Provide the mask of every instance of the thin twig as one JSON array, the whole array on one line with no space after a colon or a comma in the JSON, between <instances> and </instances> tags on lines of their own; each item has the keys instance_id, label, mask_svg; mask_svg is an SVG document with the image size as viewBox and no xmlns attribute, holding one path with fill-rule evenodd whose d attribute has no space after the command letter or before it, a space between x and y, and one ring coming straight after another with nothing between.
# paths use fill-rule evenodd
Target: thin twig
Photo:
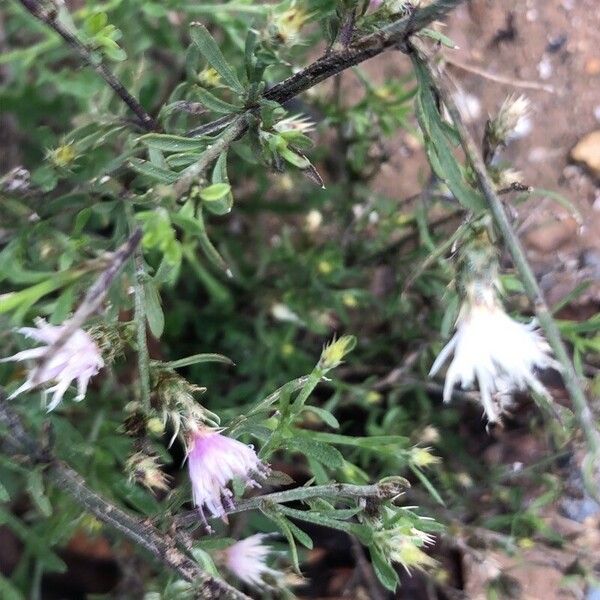
<instances>
[{"instance_id":1,"label":"thin twig","mask_svg":"<svg viewBox=\"0 0 600 600\"><path fill-rule=\"evenodd\" d=\"M113 281L123 266L138 246L142 233L139 228L133 232L125 243L112 255L110 265L101 274L89 289L80 305L70 320L65 323L65 328L59 337L46 351L34 373L32 379L33 383L37 384L40 378L49 362L68 341L76 330L80 328L85 322L100 306Z\"/></svg>"},{"instance_id":2,"label":"thin twig","mask_svg":"<svg viewBox=\"0 0 600 600\"><path fill-rule=\"evenodd\" d=\"M353 498L357 499L368 498L377 498L381 500L391 499L403 492L408 484L401 478L389 478L388 480L372 485L359 485L335 483L325 485L306 487L300 487L285 491L272 493L243 500L226 510L226 514L234 514L259 509L265 506L305 500L313 498ZM175 519L178 526L190 526L198 523L199 515L197 509L178 514Z\"/></svg>"},{"instance_id":3,"label":"thin twig","mask_svg":"<svg viewBox=\"0 0 600 600\"><path fill-rule=\"evenodd\" d=\"M446 107L458 132L463 150L476 175L479 186L495 222L502 235L522 281L526 293L534 308L538 321L543 329L555 355L562 368L562 375L580 425L585 436L590 454L594 460L600 461L600 434L595 423L593 414L589 407L581 382L569 357L557 325L550 311L526 256L525 252L506 215L501 201L489 176L478 147L464 123L451 93L451 86L446 75L432 66L430 58L423 44L415 40L413 48L427 67L440 98ZM587 481L588 491L597 497L598 491L592 482Z\"/></svg>"},{"instance_id":4,"label":"thin twig","mask_svg":"<svg viewBox=\"0 0 600 600\"><path fill-rule=\"evenodd\" d=\"M158 126L154 119L148 114L138 101L129 92L122 83L108 68L105 64L94 59L91 51L71 32L57 19L56 10L44 8L38 0L18 0L27 11L61 36L70 47L77 52L84 63L93 68L121 99L135 114L138 118L142 127L148 131L158 130Z\"/></svg>"},{"instance_id":5,"label":"thin twig","mask_svg":"<svg viewBox=\"0 0 600 600\"><path fill-rule=\"evenodd\" d=\"M444 54L444 61L450 65L457 68L494 82L501 84L519 88L544 91L550 93L556 93L556 89L550 85L532 81L516 79L496 74L472 65L467 64L453 57Z\"/></svg>"},{"instance_id":6,"label":"thin twig","mask_svg":"<svg viewBox=\"0 0 600 600\"><path fill-rule=\"evenodd\" d=\"M83 478L69 466L53 457L25 431L21 419L9 406L4 390L0 387L0 423L9 431L4 446L13 456L26 459L29 465L45 465L44 476L64 493L68 494L74 501L107 525L118 531L151 554L155 559L170 568L182 578L194 584L197 597L208 600L224 599L239 600L249 600L248 597L223 581L204 572L197 563L179 550L172 539L146 521L142 521L113 504L89 488Z\"/></svg>"},{"instance_id":7,"label":"thin twig","mask_svg":"<svg viewBox=\"0 0 600 600\"><path fill-rule=\"evenodd\" d=\"M264 98L283 104L303 92L323 81L347 69L382 53L388 49L404 44L409 37L435 20L442 18L453 9L464 2L464 0L436 0L424 8L415 10L410 15L396 21L371 34L363 36L347 47L336 51L329 52L308 66L273 86L265 92ZM194 136L210 135L222 130L238 118L236 115L227 115L190 131L187 135ZM251 107L247 110L253 110L257 107Z\"/></svg>"}]
</instances>

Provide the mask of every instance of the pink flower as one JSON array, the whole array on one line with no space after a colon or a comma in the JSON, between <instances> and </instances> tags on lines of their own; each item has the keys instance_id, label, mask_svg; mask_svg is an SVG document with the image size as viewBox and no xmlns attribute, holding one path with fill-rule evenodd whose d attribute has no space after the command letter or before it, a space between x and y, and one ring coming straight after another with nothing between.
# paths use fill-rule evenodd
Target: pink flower
<instances>
[{"instance_id":1,"label":"pink flower","mask_svg":"<svg viewBox=\"0 0 600 600\"><path fill-rule=\"evenodd\" d=\"M79 401L83 399L87 390L88 382L104 365L100 351L90 335L78 328L64 345L47 361L42 364L42 368L35 366L29 370L27 379L9 398L13 398L38 386L55 381L55 385L45 390L45 395L53 391L52 399L48 407L49 411L53 410L61 401L65 392L73 381L77 380L77 395L75 400ZM62 334L66 327L66 323L59 326L48 325L43 319L38 319L35 327L25 327L18 330L21 334L47 345L22 351L10 357L4 358L0 362L34 360L40 359L45 355L47 350Z\"/></svg>"},{"instance_id":2,"label":"pink flower","mask_svg":"<svg viewBox=\"0 0 600 600\"><path fill-rule=\"evenodd\" d=\"M261 462L252 447L222 435L213 429L203 428L195 432L191 440L188 455L188 464L194 503L200 510L202 518L204 519L203 506L207 509L212 516L226 519L226 513L223 503L232 507L232 492L227 486L235 478L241 479L247 487L261 487L252 476L266 476L270 469Z\"/></svg>"},{"instance_id":3,"label":"pink flower","mask_svg":"<svg viewBox=\"0 0 600 600\"><path fill-rule=\"evenodd\" d=\"M272 551L271 547L263 544L263 540L268 537L268 534L255 534L230 546L224 551L226 568L240 580L246 584L253 587L270 587L268 583L264 581L264 576L267 575L275 581L279 580L283 577L282 573L267 566L266 561L268 556Z\"/></svg>"}]
</instances>

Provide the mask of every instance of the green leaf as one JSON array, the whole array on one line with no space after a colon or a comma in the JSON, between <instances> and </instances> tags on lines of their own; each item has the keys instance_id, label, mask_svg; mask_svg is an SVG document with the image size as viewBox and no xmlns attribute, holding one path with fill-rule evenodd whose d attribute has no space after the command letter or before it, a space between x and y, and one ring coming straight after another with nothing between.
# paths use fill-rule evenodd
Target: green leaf
<instances>
[{"instance_id":1,"label":"green leaf","mask_svg":"<svg viewBox=\"0 0 600 600\"><path fill-rule=\"evenodd\" d=\"M52 514L52 506L48 498L45 494L44 485L41 469L39 467L31 470L28 475L27 480L27 490L31 499L33 500L40 513L45 517L50 517Z\"/></svg>"},{"instance_id":2,"label":"green leaf","mask_svg":"<svg viewBox=\"0 0 600 600\"><path fill-rule=\"evenodd\" d=\"M393 592L397 587L399 583L399 579L395 570L381 553L374 545L369 548L370 551L371 561L378 578L385 588Z\"/></svg>"},{"instance_id":3,"label":"green leaf","mask_svg":"<svg viewBox=\"0 0 600 600\"><path fill-rule=\"evenodd\" d=\"M36 532L22 523L22 521L0 506L0 524L6 524L24 543L27 551L41 561L47 571L53 571L63 573L67 571L67 566L50 548L44 539L36 534Z\"/></svg>"},{"instance_id":4,"label":"green leaf","mask_svg":"<svg viewBox=\"0 0 600 600\"><path fill-rule=\"evenodd\" d=\"M217 200L213 201L206 205L207 209L214 214L219 215L227 214L231 211L234 201L228 176L227 169L227 150L226 152L221 153L214 166L212 176L212 181L213 185L225 185L229 186L228 192Z\"/></svg>"},{"instance_id":5,"label":"green leaf","mask_svg":"<svg viewBox=\"0 0 600 600\"><path fill-rule=\"evenodd\" d=\"M340 427L339 421L337 420L335 416L328 411L322 408L314 406L305 406L303 410L311 412L315 414L325 423L330 427L336 429Z\"/></svg>"},{"instance_id":6,"label":"green leaf","mask_svg":"<svg viewBox=\"0 0 600 600\"><path fill-rule=\"evenodd\" d=\"M410 464L409 467L429 492L432 496L436 502L445 507L445 503L441 496L437 490L423 472L418 468L414 465Z\"/></svg>"},{"instance_id":7,"label":"green leaf","mask_svg":"<svg viewBox=\"0 0 600 600\"><path fill-rule=\"evenodd\" d=\"M424 28L419 31L420 35L424 35L430 38L451 49L457 49L457 46L453 40L447 36L439 32L428 28Z\"/></svg>"},{"instance_id":8,"label":"green leaf","mask_svg":"<svg viewBox=\"0 0 600 600\"><path fill-rule=\"evenodd\" d=\"M224 272L227 276L232 277L231 272L227 264L218 252L209 238L205 227L202 210L202 206L200 206L197 215L197 219L186 217L178 213L171 214L171 219L175 224L196 237L200 246L209 262L218 269Z\"/></svg>"},{"instance_id":9,"label":"green leaf","mask_svg":"<svg viewBox=\"0 0 600 600\"><path fill-rule=\"evenodd\" d=\"M9 493L2 483L0 481L0 502L6 502L10 501L10 495Z\"/></svg>"},{"instance_id":10,"label":"green leaf","mask_svg":"<svg viewBox=\"0 0 600 600\"><path fill-rule=\"evenodd\" d=\"M144 284L144 292L146 308L146 317L150 330L155 338L160 339L164 329L164 316L161 305L160 296L156 286L153 282L149 281Z\"/></svg>"},{"instance_id":11,"label":"green leaf","mask_svg":"<svg viewBox=\"0 0 600 600\"><path fill-rule=\"evenodd\" d=\"M313 542L309 535L303 531L292 522L288 521L288 525L292 533L298 542L302 544L305 548L309 549L309 550L313 548Z\"/></svg>"},{"instance_id":12,"label":"green leaf","mask_svg":"<svg viewBox=\"0 0 600 600\"><path fill-rule=\"evenodd\" d=\"M271 507L267 509L261 507L261 512L276 524L285 536L288 543L291 555L292 566L297 573L301 574L298 553L294 536L290 527L290 523L281 513L281 507Z\"/></svg>"},{"instance_id":13,"label":"green leaf","mask_svg":"<svg viewBox=\"0 0 600 600\"><path fill-rule=\"evenodd\" d=\"M205 26L197 22L193 22L190 28L190 35L192 40L198 47L203 55L209 63L219 74L222 80L239 94L243 94L245 90L232 67L228 64L217 43Z\"/></svg>"},{"instance_id":14,"label":"green leaf","mask_svg":"<svg viewBox=\"0 0 600 600\"><path fill-rule=\"evenodd\" d=\"M19 589L12 584L9 579L0 574L0 596L5 600L25 600L25 596L19 591Z\"/></svg>"},{"instance_id":15,"label":"green leaf","mask_svg":"<svg viewBox=\"0 0 600 600\"><path fill-rule=\"evenodd\" d=\"M167 185L171 185L176 182L179 177L177 173L158 167L147 161L135 158L129 161L129 165L135 172Z\"/></svg>"},{"instance_id":16,"label":"green leaf","mask_svg":"<svg viewBox=\"0 0 600 600\"><path fill-rule=\"evenodd\" d=\"M208 109L214 112L225 114L231 114L239 111L241 107L224 101L212 94L212 93L201 87L197 87L196 92L199 97L200 102Z\"/></svg>"},{"instance_id":17,"label":"green leaf","mask_svg":"<svg viewBox=\"0 0 600 600\"><path fill-rule=\"evenodd\" d=\"M344 460L343 457L337 449L325 443L319 442L308 436L295 434L294 437L286 439L284 441L285 448L292 451L298 451L330 468L342 468Z\"/></svg>"},{"instance_id":18,"label":"green leaf","mask_svg":"<svg viewBox=\"0 0 600 600\"><path fill-rule=\"evenodd\" d=\"M74 272L57 273L54 278L50 279L16 292L11 292L0 295L0 314L8 312L17 308L28 308L34 304L41 298L65 285L65 284L78 278L83 273L80 271L72 271Z\"/></svg>"},{"instance_id":19,"label":"green leaf","mask_svg":"<svg viewBox=\"0 0 600 600\"><path fill-rule=\"evenodd\" d=\"M426 68L418 57L412 53L413 66L419 83L419 92L416 99L417 118L424 136L425 145L430 164L434 173L445 182L454 196L465 208L477 212L485 209L485 203L481 195L470 186L465 180L461 169L453 153L451 145L448 139L448 124L443 121L437 107L436 99L433 93L433 83Z\"/></svg>"},{"instance_id":20,"label":"green leaf","mask_svg":"<svg viewBox=\"0 0 600 600\"><path fill-rule=\"evenodd\" d=\"M201 190L200 195L201 199L208 203L212 202L217 201L221 199L228 194L231 190L231 186L227 183L216 183L211 185L210 185Z\"/></svg>"},{"instance_id":21,"label":"green leaf","mask_svg":"<svg viewBox=\"0 0 600 600\"><path fill-rule=\"evenodd\" d=\"M200 137L190 138L181 136L166 134L150 133L139 137L138 141L149 147L155 148L167 152L200 152L206 149L209 142L206 138Z\"/></svg>"},{"instance_id":22,"label":"green leaf","mask_svg":"<svg viewBox=\"0 0 600 600\"><path fill-rule=\"evenodd\" d=\"M161 364L164 366L172 369L181 368L197 364L201 364L205 363L214 362L222 363L234 366L235 363L225 356L220 354L208 353L203 353L190 356L180 359L163 363Z\"/></svg>"},{"instance_id":23,"label":"green leaf","mask_svg":"<svg viewBox=\"0 0 600 600\"><path fill-rule=\"evenodd\" d=\"M293 151L287 146L280 146L278 149L279 154L288 162L293 165L300 169L307 169L311 164L309 160L304 156L299 153Z\"/></svg>"}]
</instances>

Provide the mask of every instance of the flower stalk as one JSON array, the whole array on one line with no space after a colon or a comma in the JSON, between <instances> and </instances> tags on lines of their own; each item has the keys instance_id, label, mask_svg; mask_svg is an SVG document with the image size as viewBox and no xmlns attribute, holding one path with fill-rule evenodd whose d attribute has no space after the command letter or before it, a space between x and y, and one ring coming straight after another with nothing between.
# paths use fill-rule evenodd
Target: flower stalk
<instances>
[{"instance_id":1,"label":"flower stalk","mask_svg":"<svg viewBox=\"0 0 600 600\"><path fill-rule=\"evenodd\" d=\"M426 67L448 112L458 132L462 148L475 173L477 181L496 225L500 231L522 281L526 294L533 306L539 323L544 332L557 360L561 365L563 378L574 408L577 419L586 439L592 461L597 467L600 462L600 435L581 383L561 337L559 329L550 311L521 244L506 215L502 202L496 192L476 143L465 125L453 100L451 89L447 76L431 66L431 62L423 44L415 40L412 47ZM586 487L595 497L599 497L597 483L586 477Z\"/></svg>"}]
</instances>

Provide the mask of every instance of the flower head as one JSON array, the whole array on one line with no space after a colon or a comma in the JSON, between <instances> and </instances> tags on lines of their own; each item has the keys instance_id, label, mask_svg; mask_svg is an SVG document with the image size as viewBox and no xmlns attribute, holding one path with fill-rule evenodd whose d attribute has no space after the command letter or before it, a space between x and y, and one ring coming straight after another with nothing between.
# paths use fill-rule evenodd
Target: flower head
<instances>
[{"instance_id":1,"label":"flower head","mask_svg":"<svg viewBox=\"0 0 600 600\"><path fill-rule=\"evenodd\" d=\"M233 479L238 478L248 487L260 487L253 477L265 477L270 469L264 464L260 460L252 447L220 434L214 429L204 427L196 430L192 436L189 444L188 461L189 473L192 485L193 500L204 518L203 508L207 509L211 516L225 518L226 512L223 504L232 505L232 492L227 486Z\"/></svg>"},{"instance_id":2,"label":"flower head","mask_svg":"<svg viewBox=\"0 0 600 600\"><path fill-rule=\"evenodd\" d=\"M52 400L48 406L49 411L53 410L61 401L66 390L73 381L77 380L77 395L74 400L79 401L83 399L87 390L89 380L104 366L104 361L96 344L89 334L78 328L69 338L63 346L56 351L52 357L40 366L30 369L27 380L9 397L13 398L40 385L54 381L55 385L45 390L45 394L53 392ZM59 339L67 327L67 322L59 326L48 325L43 319L38 319L35 327L25 327L18 330L22 334L46 345L22 351L10 357L5 358L0 362L13 361L38 360L46 354L47 349Z\"/></svg>"},{"instance_id":3,"label":"flower head","mask_svg":"<svg viewBox=\"0 0 600 600\"><path fill-rule=\"evenodd\" d=\"M432 567L436 565L436 561L421 549L434 542L434 537L416 528L409 523L401 520L397 525L388 529L384 528L374 531L374 542L384 556L391 562L400 563L409 573L411 568L423 569L427 567Z\"/></svg>"},{"instance_id":4,"label":"flower head","mask_svg":"<svg viewBox=\"0 0 600 600\"><path fill-rule=\"evenodd\" d=\"M278 132L281 133L290 131L305 134L312 132L315 128L315 124L308 116L300 114L292 115L280 120L274 125L274 129Z\"/></svg>"},{"instance_id":5,"label":"flower head","mask_svg":"<svg viewBox=\"0 0 600 600\"><path fill-rule=\"evenodd\" d=\"M290 45L298 43L300 36L300 31L306 22L312 18L313 13L308 13L304 10L295 6L294 2L290 8L282 12L273 14L271 18L270 28L272 35L286 45Z\"/></svg>"},{"instance_id":6,"label":"flower head","mask_svg":"<svg viewBox=\"0 0 600 600\"><path fill-rule=\"evenodd\" d=\"M141 451L139 451L130 456L126 463L126 469L129 474L129 481L132 482L136 481L151 491L165 491L169 489L168 483L169 477L161 468L161 464L158 457Z\"/></svg>"},{"instance_id":7,"label":"flower head","mask_svg":"<svg viewBox=\"0 0 600 600\"><path fill-rule=\"evenodd\" d=\"M339 366L346 355L352 351L356 345L356 337L349 335L345 335L337 339L333 340L323 348L319 363L322 368L328 370Z\"/></svg>"},{"instance_id":8,"label":"flower head","mask_svg":"<svg viewBox=\"0 0 600 600\"><path fill-rule=\"evenodd\" d=\"M548 392L535 375L534 369L559 368L558 364L550 355L550 347L536 327L535 322L528 324L519 323L506 314L498 298L494 285L482 285L469 284L467 288L467 295L457 320L456 333L440 353L431 368L430 375L435 375L452 353L454 357L446 374L443 396L445 402L450 401L454 385L458 382L464 388L470 386L477 380L486 416L490 422L497 422L507 399L513 391L530 389L548 398Z\"/></svg>"},{"instance_id":9,"label":"flower head","mask_svg":"<svg viewBox=\"0 0 600 600\"><path fill-rule=\"evenodd\" d=\"M496 130L499 139L504 142L527 135L531 129L530 113L531 111L531 103L528 98L522 95L518 96L511 95L503 103L495 120Z\"/></svg>"},{"instance_id":10,"label":"flower head","mask_svg":"<svg viewBox=\"0 0 600 600\"><path fill-rule=\"evenodd\" d=\"M262 542L268 537L268 534L256 534L237 542L228 547L224 552L225 564L228 570L244 583L250 586L258 588L265 587L271 587L264 579L265 575L275 581L280 580L283 574L280 572L267 566L266 561L268 557L272 552L272 548Z\"/></svg>"},{"instance_id":11,"label":"flower head","mask_svg":"<svg viewBox=\"0 0 600 600\"><path fill-rule=\"evenodd\" d=\"M180 433L184 446L187 442L187 433L196 431L198 422L206 423L210 425L218 425L220 421L218 416L205 408L195 400L194 394L206 391L206 388L192 384L172 370L168 369L157 369L154 374L154 386L162 408L162 418L163 428L169 421L173 428L173 434L169 443L169 448Z\"/></svg>"}]
</instances>

